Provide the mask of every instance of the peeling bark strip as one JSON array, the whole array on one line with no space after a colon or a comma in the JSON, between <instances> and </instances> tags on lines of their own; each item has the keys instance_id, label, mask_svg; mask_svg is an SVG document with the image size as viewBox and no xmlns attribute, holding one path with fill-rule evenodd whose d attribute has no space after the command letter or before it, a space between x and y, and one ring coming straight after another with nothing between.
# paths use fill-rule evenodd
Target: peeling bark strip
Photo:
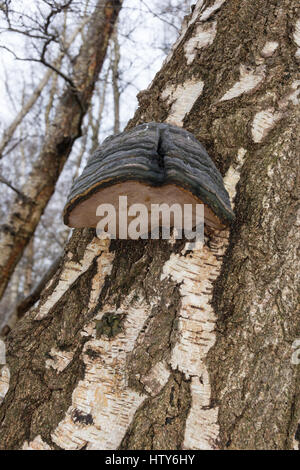
<instances>
[{"instance_id":1,"label":"peeling bark strip","mask_svg":"<svg viewBox=\"0 0 300 470\"><path fill-rule=\"evenodd\" d=\"M279 43L275 41L267 41L264 46L261 52L261 55L266 58L269 57L271 57L278 47L279 45Z\"/></svg>"},{"instance_id":2,"label":"peeling bark strip","mask_svg":"<svg viewBox=\"0 0 300 470\"><path fill-rule=\"evenodd\" d=\"M41 436L37 436L34 440L28 443L27 440L24 444L22 448L22 450L40 450L38 451L47 450L52 450L50 446L42 440Z\"/></svg>"},{"instance_id":3,"label":"peeling bark strip","mask_svg":"<svg viewBox=\"0 0 300 470\"><path fill-rule=\"evenodd\" d=\"M300 19L298 19L295 24L294 32L293 37L294 41L297 46L297 50L295 55L298 60L300 60Z\"/></svg>"},{"instance_id":4,"label":"peeling bark strip","mask_svg":"<svg viewBox=\"0 0 300 470\"><path fill-rule=\"evenodd\" d=\"M182 371L186 378L192 378L191 388L192 404L186 425L185 437L183 445L184 449L217 449L218 429L218 409L211 404L211 393L209 377L205 362L208 352L215 342L215 326L216 318L212 306L210 305L213 283L219 274L224 253L227 245L228 233L220 232L210 236L203 248L186 256L172 255L169 261L164 265L162 278L169 276L181 285L180 290L182 298L181 308L178 317L178 340L172 351L170 363L172 369Z\"/></svg>"},{"instance_id":5,"label":"peeling bark strip","mask_svg":"<svg viewBox=\"0 0 300 470\"><path fill-rule=\"evenodd\" d=\"M122 2L118 0L98 0L94 12L91 17L85 38L75 62L72 75L72 79L76 87L76 91L66 88L58 104L54 118L46 134L44 144L24 187L20 191L30 199L25 201L17 198L13 204L6 222L2 227L0 233L0 297L2 296L14 270L33 234L43 212L54 191L56 182L71 151L74 142L81 134L81 122L89 106L95 84L100 72L106 53L108 43Z\"/></svg>"},{"instance_id":6,"label":"peeling bark strip","mask_svg":"<svg viewBox=\"0 0 300 470\"><path fill-rule=\"evenodd\" d=\"M109 248L109 240L99 240L98 238L94 238L90 244L86 248L84 254L83 259L77 262L67 260L65 263L57 285L51 295L47 299L45 303L42 302L39 308L35 319L40 320L46 316L49 312L80 276L88 270L95 258L99 256L102 252L107 253ZM99 258L98 263L100 263L101 273L102 278L109 273L109 269L105 269L106 267L101 258ZM98 288L95 287L91 289L91 298L90 302L92 306L95 302L94 298L97 292L98 295ZM98 275L97 279L99 288L102 286ZM71 253L67 254L68 259L68 255L72 257Z\"/></svg>"},{"instance_id":7,"label":"peeling bark strip","mask_svg":"<svg viewBox=\"0 0 300 470\"><path fill-rule=\"evenodd\" d=\"M187 61L187 64L190 65L195 59L197 54L197 50L203 48L207 47L213 43L216 34L217 22L214 22L202 25L203 24L197 25L196 35L194 36L186 43L184 48Z\"/></svg>"},{"instance_id":8,"label":"peeling bark strip","mask_svg":"<svg viewBox=\"0 0 300 470\"><path fill-rule=\"evenodd\" d=\"M229 244L222 262L220 257L227 243L215 234L208 236L203 252L187 253L178 241L114 241L109 252L95 257L90 265L65 292L40 321L34 319L38 311L29 312L9 336L7 358L10 375L10 385L0 409L0 447L6 449L28 447L98 448L149 449L213 448L246 449L294 449L299 441L300 404L299 367L291 362L294 341L299 338L300 231L299 213L300 81L295 34L299 13L298 0L243 0L239 2L199 1L196 6L171 54L149 88L139 96L140 106L129 127L145 122L167 120L172 114L205 145L223 175L235 204L236 222L230 233ZM198 26L206 16L209 22L217 21L217 33L210 46L198 49L194 61L187 64L185 43L195 36ZM67 247L73 260L80 263L95 234L90 231L76 232ZM182 98L191 82L201 87L184 110ZM51 298L59 282L61 272L57 273L51 286L45 291L39 309ZM103 280L100 258L113 256L111 273ZM262 113L284 113L284 117L276 121ZM103 433L111 418L112 433ZM96 276L100 276L101 292L97 292ZM275 41L278 47L267 45Z\"/></svg>"},{"instance_id":9,"label":"peeling bark strip","mask_svg":"<svg viewBox=\"0 0 300 470\"><path fill-rule=\"evenodd\" d=\"M10 373L9 369L6 365L6 347L4 341L0 340L0 405L4 399L9 388L10 377Z\"/></svg>"},{"instance_id":10,"label":"peeling bark strip","mask_svg":"<svg viewBox=\"0 0 300 470\"><path fill-rule=\"evenodd\" d=\"M245 157L247 152L247 150L243 148L239 148L237 154L236 161L234 161L227 171L224 177L224 185L229 194L230 200L233 208L234 206L236 193L237 189L237 185L241 176L241 172L245 161Z\"/></svg>"},{"instance_id":11,"label":"peeling bark strip","mask_svg":"<svg viewBox=\"0 0 300 470\"><path fill-rule=\"evenodd\" d=\"M10 375L9 368L6 366L1 366L0 373L0 405L4 399L9 388Z\"/></svg>"},{"instance_id":12,"label":"peeling bark strip","mask_svg":"<svg viewBox=\"0 0 300 470\"><path fill-rule=\"evenodd\" d=\"M266 136L269 132L275 126L276 122L280 120L283 113L275 112L274 108L269 108L263 111L259 111L255 116L253 120L251 132L252 132L253 142L257 143L261 142Z\"/></svg>"},{"instance_id":13,"label":"peeling bark strip","mask_svg":"<svg viewBox=\"0 0 300 470\"><path fill-rule=\"evenodd\" d=\"M184 117L191 109L195 102L201 94L203 89L204 83L200 81L189 80L182 85L175 87L172 85L165 88L162 94L162 98L166 100L167 104L172 104L170 112L166 122L179 126L182 126Z\"/></svg>"},{"instance_id":14,"label":"peeling bark strip","mask_svg":"<svg viewBox=\"0 0 300 470\"><path fill-rule=\"evenodd\" d=\"M219 101L225 101L234 99L245 93L248 93L255 90L263 80L265 76L265 65L255 68L241 64L240 69L240 77L239 81L234 84L222 97Z\"/></svg>"}]
</instances>

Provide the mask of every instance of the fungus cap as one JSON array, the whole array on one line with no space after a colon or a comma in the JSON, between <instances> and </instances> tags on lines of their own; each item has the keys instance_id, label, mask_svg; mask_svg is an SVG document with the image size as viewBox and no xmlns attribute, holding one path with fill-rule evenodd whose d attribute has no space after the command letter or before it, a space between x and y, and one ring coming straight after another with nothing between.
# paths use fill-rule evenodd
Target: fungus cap
<instances>
[{"instance_id":1,"label":"fungus cap","mask_svg":"<svg viewBox=\"0 0 300 470\"><path fill-rule=\"evenodd\" d=\"M101 204L108 203L118 207L119 196L127 196L129 206L135 203L145 204L150 212L152 204L173 203L186 204L204 204L204 213L205 223L216 229L223 229L230 224L234 217L230 204L229 196L224 186L222 176L203 146L190 132L173 125L152 122L140 125L132 129L113 136L108 137L90 158L82 174L74 182L64 210L64 224L77 228L90 227L96 227L99 219L96 214L97 207Z\"/></svg>"}]
</instances>

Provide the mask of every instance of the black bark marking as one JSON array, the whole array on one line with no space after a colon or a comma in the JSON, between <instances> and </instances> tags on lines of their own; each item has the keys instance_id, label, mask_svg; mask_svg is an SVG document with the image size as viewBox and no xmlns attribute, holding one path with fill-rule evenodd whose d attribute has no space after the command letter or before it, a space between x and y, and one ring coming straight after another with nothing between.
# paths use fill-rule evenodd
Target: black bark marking
<instances>
[{"instance_id":1,"label":"black bark marking","mask_svg":"<svg viewBox=\"0 0 300 470\"><path fill-rule=\"evenodd\" d=\"M87 414L78 409L74 409L72 413L72 418L75 423L78 423L86 425L90 425L94 424L93 418L91 414Z\"/></svg>"}]
</instances>

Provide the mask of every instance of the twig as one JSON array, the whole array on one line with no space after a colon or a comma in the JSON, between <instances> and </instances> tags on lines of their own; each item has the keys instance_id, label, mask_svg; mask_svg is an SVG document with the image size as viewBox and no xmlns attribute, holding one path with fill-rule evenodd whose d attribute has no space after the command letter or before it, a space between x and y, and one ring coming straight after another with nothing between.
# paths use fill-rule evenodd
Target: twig
<instances>
[{"instance_id":1,"label":"twig","mask_svg":"<svg viewBox=\"0 0 300 470\"><path fill-rule=\"evenodd\" d=\"M153 16L157 18L161 21L173 27L178 32L179 32L179 28L172 23L161 17L157 14L142 0L141 1L141 2Z\"/></svg>"},{"instance_id":2,"label":"twig","mask_svg":"<svg viewBox=\"0 0 300 470\"><path fill-rule=\"evenodd\" d=\"M31 198L27 196L19 190L16 188L7 180L2 176L0 176L0 183L4 184L7 186L17 194L18 194L19 197L25 201L35 203Z\"/></svg>"}]
</instances>

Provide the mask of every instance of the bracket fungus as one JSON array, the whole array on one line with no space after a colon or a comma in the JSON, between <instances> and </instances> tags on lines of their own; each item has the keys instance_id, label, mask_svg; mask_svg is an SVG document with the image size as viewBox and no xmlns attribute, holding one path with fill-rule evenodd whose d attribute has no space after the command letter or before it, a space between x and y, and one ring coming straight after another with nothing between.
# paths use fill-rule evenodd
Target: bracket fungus
<instances>
[{"instance_id":1,"label":"bracket fungus","mask_svg":"<svg viewBox=\"0 0 300 470\"><path fill-rule=\"evenodd\" d=\"M96 227L100 219L96 214L99 204L111 204L118 209L119 196L127 196L128 206L139 203L145 205L150 213L152 204L170 204L179 203L181 207L185 204L204 204L204 223L218 230L226 228L234 218L228 194L224 186L222 176L202 145L190 132L170 124L150 122L138 126L128 131L108 137L90 158L81 176L76 179L72 186L64 212L64 221L66 225L77 228L90 227Z\"/></svg>"}]
</instances>

